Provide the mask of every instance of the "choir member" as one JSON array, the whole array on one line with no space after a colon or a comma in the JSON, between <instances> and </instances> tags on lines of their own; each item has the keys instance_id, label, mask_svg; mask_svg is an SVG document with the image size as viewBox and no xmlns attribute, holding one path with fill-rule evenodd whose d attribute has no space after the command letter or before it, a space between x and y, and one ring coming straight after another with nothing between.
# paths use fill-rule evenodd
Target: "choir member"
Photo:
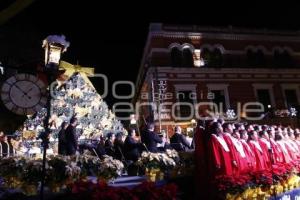
<instances>
[{"instance_id":1,"label":"choir member","mask_svg":"<svg viewBox=\"0 0 300 200\"><path fill-rule=\"evenodd\" d=\"M267 153L268 152L264 152L260 145L258 141L258 136L256 131L253 131L249 132L249 141L248 143L251 149L254 153L256 160L256 165L255 169L258 170L264 170L268 168L267 161L266 163L265 157L267 156L263 155Z\"/></svg>"},{"instance_id":2,"label":"choir member","mask_svg":"<svg viewBox=\"0 0 300 200\"><path fill-rule=\"evenodd\" d=\"M215 121L212 125L212 133L211 137L209 141L209 145L208 149L209 153L209 157L210 165L213 165L209 168L211 169L213 174L216 175L232 175L233 173L232 165L233 161L230 150L228 146L223 137L223 130L221 124Z\"/></svg>"}]
</instances>

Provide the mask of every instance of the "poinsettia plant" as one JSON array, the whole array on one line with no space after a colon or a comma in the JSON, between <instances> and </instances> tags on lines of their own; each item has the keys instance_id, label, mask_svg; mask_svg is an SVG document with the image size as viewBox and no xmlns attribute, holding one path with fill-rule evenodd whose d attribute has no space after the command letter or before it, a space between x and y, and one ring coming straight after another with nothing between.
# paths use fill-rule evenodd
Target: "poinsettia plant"
<instances>
[{"instance_id":1,"label":"poinsettia plant","mask_svg":"<svg viewBox=\"0 0 300 200\"><path fill-rule=\"evenodd\" d=\"M71 185L70 186L70 192L71 192L70 196L74 195L78 199L85 199L96 200L100 199L113 200L124 200L128 199L135 200L143 199L160 200L175 200L177 195L177 186L174 184L167 184L162 186L158 186L153 183L149 182L144 182L134 188L130 189L123 187L116 187L108 186L106 182L101 181L96 184L90 182L78 181Z\"/></svg>"},{"instance_id":2,"label":"poinsettia plant","mask_svg":"<svg viewBox=\"0 0 300 200\"><path fill-rule=\"evenodd\" d=\"M237 176L229 175L218 175L220 176L216 176L213 184L215 185L217 189L221 194L225 194L229 193L234 194L241 192L252 185L251 178L249 175L241 175Z\"/></svg>"}]
</instances>

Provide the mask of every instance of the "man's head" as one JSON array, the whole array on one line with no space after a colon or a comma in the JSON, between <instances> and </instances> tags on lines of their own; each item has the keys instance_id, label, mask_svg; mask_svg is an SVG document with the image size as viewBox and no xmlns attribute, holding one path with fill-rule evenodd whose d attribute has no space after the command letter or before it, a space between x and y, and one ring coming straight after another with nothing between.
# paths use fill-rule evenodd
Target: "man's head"
<instances>
[{"instance_id":1,"label":"man's head","mask_svg":"<svg viewBox=\"0 0 300 200\"><path fill-rule=\"evenodd\" d=\"M147 129L150 131L154 131L155 126L154 123L148 123L147 125Z\"/></svg>"},{"instance_id":2,"label":"man's head","mask_svg":"<svg viewBox=\"0 0 300 200\"><path fill-rule=\"evenodd\" d=\"M267 131L260 131L259 134L260 137L265 139L269 139L269 135L268 135Z\"/></svg>"},{"instance_id":3,"label":"man's head","mask_svg":"<svg viewBox=\"0 0 300 200\"><path fill-rule=\"evenodd\" d=\"M231 134L233 133L233 128L231 123L224 123L223 126L224 131Z\"/></svg>"},{"instance_id":4,"label":"man's head","mask_svg":"<svg viewBox=\"0 0 300 200\"><path fill-rule=\"evenodd\" d=\"M181 130L182 131L180 126L175 126L175 133L177 133L181 134Z\"/></svg>"},{"instance_id":5,"label":"man's head","mask_svg":"<svg viewBox=\"0 0 300 200\"><path fill-rule=\"evenodd\" d=\"M73 117L72 117L70 121L70 123L72 126L76 126L78 121L77 118Z\"/></svg>"}]
</instances>

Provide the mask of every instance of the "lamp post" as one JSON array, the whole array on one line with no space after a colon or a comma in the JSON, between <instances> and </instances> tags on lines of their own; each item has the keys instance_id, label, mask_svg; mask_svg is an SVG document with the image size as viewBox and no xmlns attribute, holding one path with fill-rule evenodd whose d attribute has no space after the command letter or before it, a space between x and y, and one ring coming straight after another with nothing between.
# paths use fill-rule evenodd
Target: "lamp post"
<instances>
[{"instance_id":1,"label":"lamp post","mask_svg":"<svg viewBox=\"0 0 300 200\"><path fill-rule=\"evenodd\" d=\"M55 80L58 73L61 54L66 51L70 44L70 43L65 40L65 36L51 35L50 35L43 41L43 45L42 46L45 50L45 62L44 71L47 76L48 85L50 86L51 83ZM49 143L49 133L50 135L49 121L51 113L50 114L51 106L51 94L50 87L49 86L48 91L48 95L47 102L46 106L47 110L46 116L44 120L44 131L39 137L42 141L43 154L42 175L41 185L40 190L40 199L43 200L44 188L46 171L45 167L46 163L46 153Z\"/></svg>"}]
</instances>

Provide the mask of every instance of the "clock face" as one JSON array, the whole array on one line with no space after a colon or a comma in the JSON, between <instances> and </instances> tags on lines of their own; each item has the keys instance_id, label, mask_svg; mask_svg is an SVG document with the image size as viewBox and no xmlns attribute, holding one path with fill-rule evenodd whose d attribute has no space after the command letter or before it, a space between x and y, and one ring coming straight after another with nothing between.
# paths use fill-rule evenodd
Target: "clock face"
<instances>
[{"instance_id":1,"label":"clock face","mask_svg":"<svg viewBox=\"0 0 300 200\"><path fill-rule=\"evenodd\" d=\"M18 74L11 77L4 82L1 89L1 97L2 101L6 108L17 114L22 115L31 115L35 113L45 106L47 102L47 96L46 87L42 81L35 76L28 74Z\"/></svg>"}]
</instances>

